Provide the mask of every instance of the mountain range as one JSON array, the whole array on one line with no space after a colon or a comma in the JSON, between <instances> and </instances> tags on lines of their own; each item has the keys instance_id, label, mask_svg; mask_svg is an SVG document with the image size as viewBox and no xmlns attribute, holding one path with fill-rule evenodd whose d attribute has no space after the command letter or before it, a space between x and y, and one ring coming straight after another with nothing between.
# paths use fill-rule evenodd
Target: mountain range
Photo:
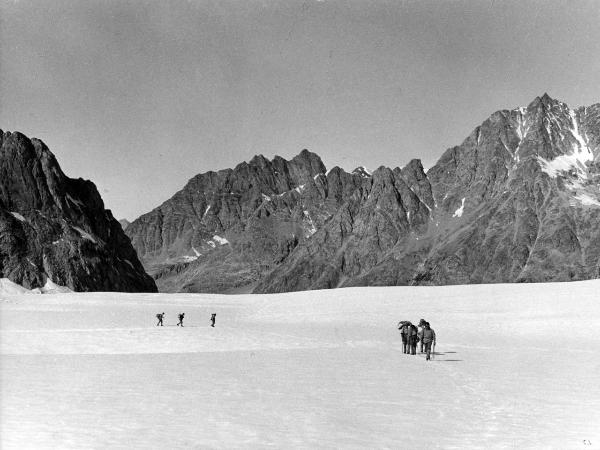
<instances>
[{"instance_id":1,"label":"mountain range","mask_svg":"<svg viewBox=\"0 0 600 450\"><path fill-rule=\"evenodd\" d=\"M418 159L396 168L380 167L371 173L362 167L348 173L337 166L328 171L318 155L305 150L289 161L277 156L272 161L260 155L231 169L199 174L162 205L126 225L125 230L140 259L162 291L205 292L248 292L263 293L359 286L568 281L600 277L600 104L575 109L544 94L525 107L495 112L479 126L460 145L447 150L433 167L426 171Z\"/></svg>"},{"instance_id":2,"label":"mountain range","mask_svg":"<svg viewBox=\"0 0 600 450\"><path fill-rule=\"evenodd\" d=\"M448 149L427 172L417 158L402 167L380 167L372 172L361 166L350 173L336 166L328 171L318 155L305 149L289 161L277 155L271 160L259 155L230 169L198 174L166 202L132 222L114 220L91 181L66 177L48 147L38 139L0 130L0 275L31 290L52 282L79 291L148 291L233 293L238 292L266 293L354 286L411 285L568 281L600 277L600 104L575 109L545 94L524 107L494 112L458 146Z\"/></svg>"}]
</instances>

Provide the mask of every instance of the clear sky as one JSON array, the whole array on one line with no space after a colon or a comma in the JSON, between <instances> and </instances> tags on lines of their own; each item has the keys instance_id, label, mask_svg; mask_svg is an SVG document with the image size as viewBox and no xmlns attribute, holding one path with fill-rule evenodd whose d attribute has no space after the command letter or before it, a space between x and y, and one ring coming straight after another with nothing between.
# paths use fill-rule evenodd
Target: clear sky
<instances>
[{"instance_id":1,"label":"clear sky","mask_svg":"<svg viewBox=\"0 0 600 450\"><path fill-rule=\"evenodd\" d=\"M338 165L348 170L358 167L403 166L412 158L420 158L426 167L433 165L446 148L456 145L493 112L525 105L544 92L575 107L600 102L600 1L473 1L289 1L220 0L210 1L128 1L0 0L0 128L40 138L52 149L68 176L92 179L99 188L106 205L117 218L134 219L168 199L197 173L231 167L258 154L291 158L305 148L320 154L328 168Z\"/></svg>"}]
</instances>

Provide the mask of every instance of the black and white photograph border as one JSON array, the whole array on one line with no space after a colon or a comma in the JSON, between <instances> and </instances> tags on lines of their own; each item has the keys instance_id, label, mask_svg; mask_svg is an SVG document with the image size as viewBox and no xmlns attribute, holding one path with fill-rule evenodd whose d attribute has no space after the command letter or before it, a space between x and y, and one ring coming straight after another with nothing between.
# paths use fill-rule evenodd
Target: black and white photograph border
<instances>
[{"instance_id":1,"label":"black and white photograph border","mask_svg":"<svg viewBox=\"0 0 600 450\"><path fill-rule=\"evenodd\" d=\"M600 3L595 1L187 0L146 1L0 0L0 449L175 448L591 448L600 445L600 119Z\"/></svg>"}]
</instances>

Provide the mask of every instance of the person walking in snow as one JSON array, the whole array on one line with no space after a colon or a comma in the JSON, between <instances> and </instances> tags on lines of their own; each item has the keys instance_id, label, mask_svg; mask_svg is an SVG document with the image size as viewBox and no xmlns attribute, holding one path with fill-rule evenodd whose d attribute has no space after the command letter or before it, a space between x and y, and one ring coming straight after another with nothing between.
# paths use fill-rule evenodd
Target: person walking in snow
<instances>
[{"instance_id":1,"label":"person walking in snow","mask_svg":"<svg viewBox=\"0 0 600 450\"><path fill-rule=\"evenodd\" d=\"M398 324L402 340L402 345L403 353L405 354L409 353L409 338L410 322L406 321L402 321Z\"/></svg>"},{"instance_id":2,"label":"person walking in snow","mask_svg":"<svg viewBox=\"0 0 600 450\"><path fill-rule=\"evenodd\" d=\"M424 353L424 346L423 339L422 334L423 336L424 324L427 322L423 319L420 319L418 327L420 328L420 329L418 333L418 338L420 342L420 353Z\"/></svg>"},{"instance_id":3,"label":"person walking in snow","mask_svg":"<svg viewBox=\"0 0 600 450\"><path fill-rule=\"evenodd\" d=\"M211 318L211 327L214 327L215 325L216 317L216 313L212 313Z\"/></svg>"},{"instance_id":4,"label":"person walking in snow","mask_svg":"<svg viewBox=\"0 0 600 450\"><path fill-rule=\"evenodd\" d=\"M427 321L424 325L423 333L423 337L422 339L425 345L426 360L430 360L432 345L435 347L436 339L436 335L434 330L430 328L430 325Z\"/></svg>"},{"instance_id":5,"label":"person walking in snow","mask_svg":"<svg viewBox=\"0 0 600 450\"><path fill-rule=\"evenodd\" d=\"M416 355L416 351L418 340L419 340L418 335L418 330L416 326L411 324L410 327L409 344L410 350L410 354L412 355Z\"/></svg>"},{"instance_id":6,"label":"person walking in snow","mask_svg":"<svg viewBox=\"0 0 600 450\"><path fill-rule=\"evenodd\" d=\"M183 322L184 316L185 314L183 313L181 313L178 315L179 321L177 324L177 326L179 326L183 327Z\"/></svg>"},{"instance_id":7,"label":"person walking in snow","mask_svg":"<svg viewBox=\"0 0 600 450\"><path fill-rule=\"evenodd\" d=\"M165 313L164 312L162 313L158 313L156 316L158 320L158 324L157 322L156 326L163 326L163 318Z\"/></svg>"}]
</instances>

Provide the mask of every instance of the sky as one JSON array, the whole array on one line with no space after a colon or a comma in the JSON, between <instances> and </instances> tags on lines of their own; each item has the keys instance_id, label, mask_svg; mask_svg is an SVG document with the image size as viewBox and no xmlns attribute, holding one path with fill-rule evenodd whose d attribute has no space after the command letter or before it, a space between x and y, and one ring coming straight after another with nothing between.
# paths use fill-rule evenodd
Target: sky
<instances>
[{"instance_id":1,"label":"sky","mask_svg":"<svg viewBox=\"0 0 600 450\"><path fill-rule=\"evenodd\" d=\"M198 173L232 167L259 154L291 158L306 148L320 155L328 169L337 165L349 171L360 165L373 169L380 166L401 167L415 157L431 168L446 149L459 144L494 111L525 106L544 92L575 107L600 102L600 1L420 1L248 0L188 1L178 0L50 1L0 0L0 128L44 140L68 176L91 179L98 187L106 206L118 218L134 219L160 205Z\"/></svg>"}]
</instances>

